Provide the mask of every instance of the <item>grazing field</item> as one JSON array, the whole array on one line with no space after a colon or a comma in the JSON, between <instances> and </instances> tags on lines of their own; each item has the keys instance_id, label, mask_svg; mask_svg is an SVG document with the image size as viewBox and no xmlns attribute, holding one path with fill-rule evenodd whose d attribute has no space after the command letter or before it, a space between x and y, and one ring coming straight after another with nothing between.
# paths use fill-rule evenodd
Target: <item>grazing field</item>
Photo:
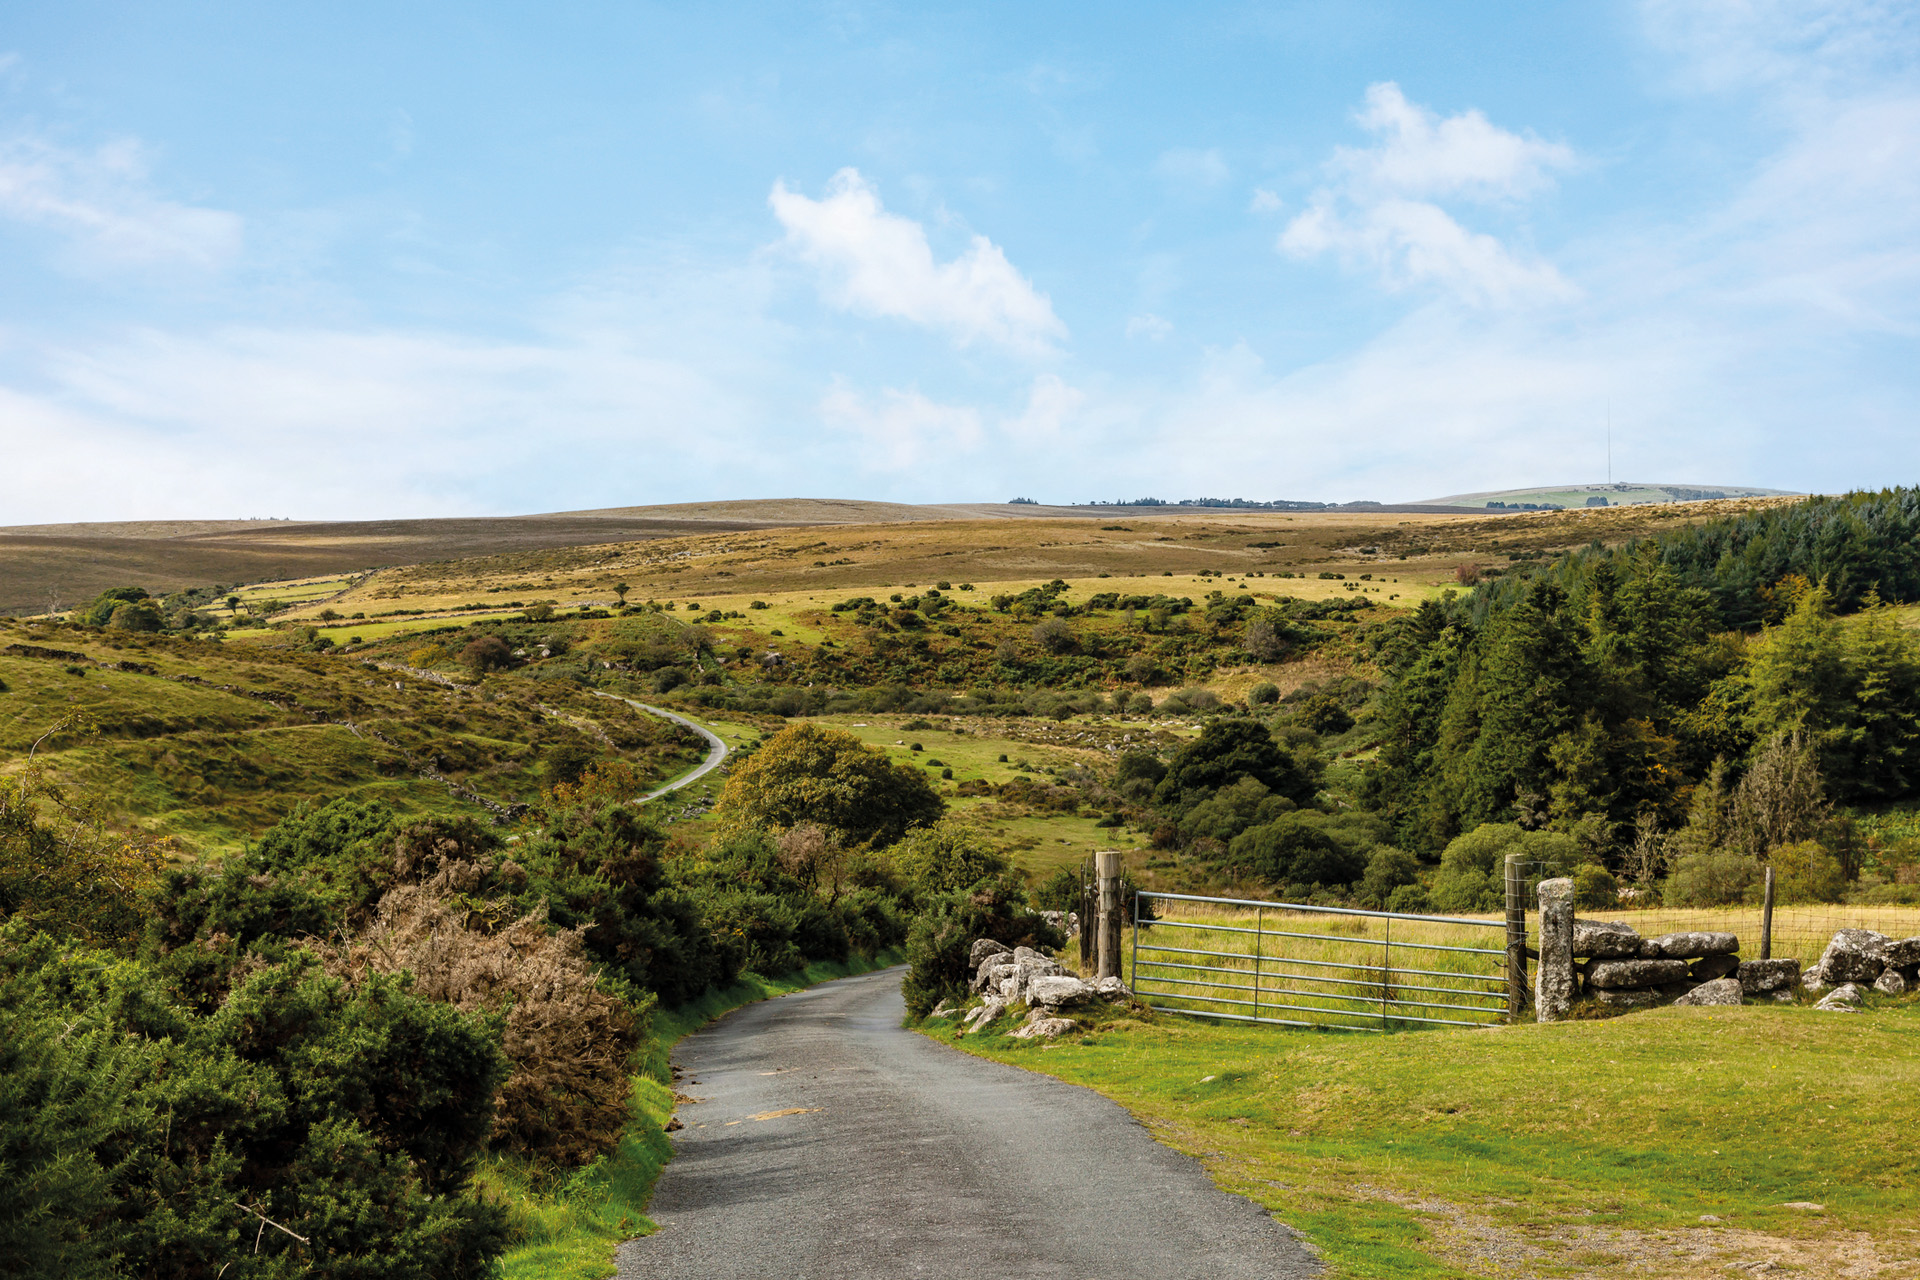
<instances>
[{"instance_id":1,"label":"grazing field","mask_svg":"<svg viewBox=\"0 0 1920 1280\"><path fill-rule=\"evenodd\" d=\"M1334 1277L1673 1277L1773 1273L1819 1276L1912 1276L1920 1266L1911 1188L1920 1180L1920 1157L1910 1140L1912 1099L1920 1088L1920 1001L1874 998L1866 1015L1829 1015L1798 1006L1661 1009L1603 1021L1357 1036L1156 1016L1150 1024L1123 1020L1059 1042L1016 1041L998 1033L963 1038L957 1047L1094 1088L1123 1104L1164 1142L1198 1157L1220 1185L1265 1206L1323 1250ZM950 1027L928 1033L954 1043Z\"/></svg>"}]
</instances>

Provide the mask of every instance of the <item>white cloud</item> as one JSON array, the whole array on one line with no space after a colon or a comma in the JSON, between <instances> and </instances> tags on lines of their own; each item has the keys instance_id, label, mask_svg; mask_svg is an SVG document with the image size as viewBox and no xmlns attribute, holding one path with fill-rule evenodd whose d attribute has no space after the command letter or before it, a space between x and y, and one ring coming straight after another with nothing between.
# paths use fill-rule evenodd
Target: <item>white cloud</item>
<instances>
[{"instance_id":1,"label":"white cloud","mask_svg":"<svg viewBox=\"0 0 1920 1280\"><path fill-rule=\"evenodd\" d=\"M1285 203L1277 193L1264 188L1256 188L1249 202L1249 212L1269 214L1280 212L1285 207Z\"/></svg>"},{"instance_id":2,"label":"white cloud","mask_svg":"<svg viewBox=\"0 0 1920 1280\"><path fill-rule=\"evenodd\" d=\"M922 475L936 469L946 489L960 476L981 477L984 471L1011 474L1005 460L1018 457L1045 458L1044 450L1059 447L1062 437L1070 434L1089 397L1054 374L1041 374L1028 387L1025 405L1016 413L984 411L976 406L939 403L915 389L884 388L876 395L864 394L839 378L820 402L820 416L830 429L853 436L857 446L857 466L866 472Z\"/></svg>"},{"instance_id":3,"label":"white cloud","mask_svg":"<svg viewBox=\"0 0 1920 1280\"><path fill-rule=\"evenodd\" d=\"M1522 136L1493 126L1478 109L1443 118L1425 108L1408 102L1397 83L1385 82L1370 86L1358 121L1383 141L1368 149L1337 148L1332 167L1356 188L1403 197L1460 195L1477 198L1514 198L1536 193L1551 183L1551 171L1572 168L1575 154L1567 146Z\"/></svg>"},{"instance_id":4,"label":"white cloud","mask_svg":"<svg viewBox=\"0 0 1920 1280\"><path fill-rule=\"evenodd\" d=\"M1161 341L1173 331L1173 324L1154 313L1144 313L1130 317L1125 326L1125 333L1128 338L1144 338L1154 341Z\"/></svg>"},{"instance_id":5,"label":"white cloud","mask_svg":"<svg viewBox=\"0 0 1920 1280\"><path fill-rule=\"evenodd\" d=\"M235 213L168 201L154 193L149 182L150 161L142 145L128 139L106 144L90 152L74 151L34 137L19 137L0 145L0 216L53 230L69 239L69 263L87 271L174 266L204 269L223 267L239 253L243 221Z\"/></svg>"},{"instance_id":6,"label":"white cloud","mask_svg":"<svg viewBox=\"0 0 1920 1280\"><path fill-rule=\"evenodd\" d=\"M1470 231L1431 198L1450 196L1482 200L1514 200L1536 192L1551 183L1550 171L1571 167L1575 157L1569 148L1501 130L1475 110L1444 118L1408 101L1397 85L1387 82L1370 86L1358 121L1382 140L1371 149L1338 148L1326 168L1332 181L1314 192L1307 207L1281 232L1276 247L1297 259L1332 253L1349 265L1372 268L1391 289L1434 283L1472 304L1502 306L1569 299L1578 293L1550 263L1517 254L1491 234Z\"/></svg>"},{"instance_id":7,"label":"white cloud","mask_svg":"<svg viewBox=\"0 0 1920 1280\"><path fill-rule=\"evenodd\" d=\"M1230 168L1218 149L1175 148L1165 151L1157 159L1154 170L1157 176L1173 185L1196 190L1207 190L1219 186L1231 176Z\"/></svg>"},{"instance_id":8,"label":"white cloud","mask_svg":"<svg viewBox=\"0 0 1920 1280\"><path fill-rule=\"evenodd\" d=\"M938 404L916 390L884 389L877 398L865 396L838 380L820 403L820 414L829 426L854 435L861 444L858 454L863 469L871 471L905 471L933 464L952 466L958 455L971 454L979 445L983 435L980 414L970 407Z\"/></svg>"},{"instance_id":9,"label":"white cloud","mask_svg":"<svg viewBox=\"0 0 1920 1280\"><path fill-rule=\"evenodd\" d=\"M1682 87L1717 91L1764 86L1778 94L1823 93L1846 95L1892 68L1909 68L1920 47L1920 11L1902 0L1641 0L1643 29L1653 46L1675 57L1669 68Z\"/></svg>"},{"instance_id":10,"label":"white cloud","mask_svg":"<svg viewBox=\"0 0 1920 1280\"><path fill-rule=\"evenodd\" d=\"M851 167L836 173L823 200L816 201L776 181L769 198L774 214L787 230L787 245L796 255L826 275L829 295L838 306L867 314L892 317L949 333L964 346L982 339L1027 352L1046 352L1067 333L1047 298L1011 265L1002 250L983 236L974 236L967 251L953 261L936 263L922 225L884 210L875 188Z\"/></svg>"},{"instance_id":11,"label":"white cloud","mask_svg":"<svg viewBox=\"0 0 1920 1280\"><path fill-rule=\"evenodd\" d=\"M1386 198L1349 211L1323 195L1288 225L1279 238L1280 249L1301 259L1332 251L1351 264L1372 266L1391 288L1427 283L1440 284L1459 297L1478 304L1500 305L1569 298L1576 292L1549 263L1526 261L1509 252L1494 236L1468 231L1437 205L1422 201Z\"/></svg>"},{"instance_id":12,"label":"white cloud","mask_svg":"<svg viewBox=\"0 0 1920 1280\"><path fill-rule=\"evenodd\" d=\"M1043 374L1036 378L1030 390L1026 408L1019 417L1008 422L1003 430L1010 437L1030 444L1052 440L1068 430L1087 402L1087 395L1054 374Z\"/></svg>"}]
</instances>

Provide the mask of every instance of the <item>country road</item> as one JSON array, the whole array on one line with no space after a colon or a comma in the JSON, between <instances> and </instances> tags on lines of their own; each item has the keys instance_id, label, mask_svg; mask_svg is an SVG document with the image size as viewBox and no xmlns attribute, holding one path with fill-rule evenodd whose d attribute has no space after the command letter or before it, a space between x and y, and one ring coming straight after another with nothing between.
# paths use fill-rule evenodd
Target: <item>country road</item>
<instances>
[{"instance_id":1,"label":"country road","mask_svg":"<svg viewBox=\"0 0 1920 1280\"><path fill-rule=\"evenodd\" d=\"M667 784L637 799L634 803L645 803L696 781L723 763L729 752L728 746L718 735L686 717L637 701L594 690L596 695L623 702L637 709L689 728L706 740L709 745L708 755L697 768Z\"/></svg>"},{"instance_id":2,"label":"country road","mask_svg":"<svg viewBox=\"0 0 1920 1280\"><path fill-rule=\"evenodd\" d=\"M618 1276L634 1280L896 1280L903 1277L1081 1280L1270 1280L1317 1275L1320 1265L1294 1236L1257 1205L1215 1189L1197 1162L1158 1144L1122 1108L1088 1090L952 1050L902 1028L901 968L825 984L743 1009L682 1041L674 1059L686 1072L677 1087L701 1101L678 1110L684 1124L650 1210L661 1230L621 1247Z\"/></svg>"}]
</instances>

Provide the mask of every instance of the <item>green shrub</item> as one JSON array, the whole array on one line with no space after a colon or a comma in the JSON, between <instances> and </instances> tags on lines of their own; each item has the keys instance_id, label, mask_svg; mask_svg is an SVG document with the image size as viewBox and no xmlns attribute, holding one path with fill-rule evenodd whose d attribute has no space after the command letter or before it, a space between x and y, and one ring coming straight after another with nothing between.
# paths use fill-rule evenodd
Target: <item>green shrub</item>
<instances>
[{"instance_id":1,"label":"green shrub","mask_svg":"<svg viewBox=\"0 0 1920 1280\"><path fill-rule=\"evenodd\" d=\"M1587 863L1575 869L1572 878L1574 882L1575 904L1578 908L1594 910L1614 908L1619 905L1618 886L1616 878L1599 864Z\"/></svg>"},{"instance_id":2,"label":"green shrub","mask_svg":"<svg viewBox=\"0 0 1920 1280\"><path fill-rule=\"evenodd\" d=\"M894 860L920 890L934 894L967 890L1007 870L1007 860L995 851L986 831L966 821L946 819L932 826L915 829L891 849Z\"/></svg>"},{"instance_id":3,"label":"green shrub","mask_svg":"<svg viewBox=\"0 0 1920 1280\"><path fill-rule=\"evenodd\" d=\"M504 1212L470 1193L469 1181L493 1120L493 1098L507 1070L495 1024L409 994L399 981L379 977L356 989L320 973L310 956L255 971L238 984L218 1011L203 1017L174 1002L153 969L10 929L0 934L0 1007L22 1036L19 1074L0 1075L0 1151L22 1152L70 1190L56 1203L24 1204L49 1252L71 1252L75 1241L120 1253L142 1276L186 1279L211 1274L208 1258L245 1258L255 1276L459 1278L489 1276L506 1237ZM9 1210L49 1186L23 1183L9 1167L0 1195ZM35 1043L33 1024L58 1020L64 1044ZM22 1096L38 1101L29 1128L20 1124ZM76 1274L103 1274L95 1259L78 1256ZM253 1210L270 1215L285 1231L264 1229ZM10 1212L0 1212L1 1233L21 1222ZM78 1113L84 1071L91 1106ZM62 1151L62 1167L48 1169L47 1156Z\"/></svg>"},{"instance_id":4,"label":"green shrub","mask_svg":"<svg viewBox=\"0 0 1920 1280\"><path fill-rule=\"evenodd\" d=\"M1431 898L1425 886L1415 883L1402 885L1393 890L1386 900L1386 909L1393 912L1411 914L1431 914L1434 910Z\"/></svg>"},{"instance_id":5,"label":"green shrub","mask_svg":"<svg viewBox=\"0 0 1920 1280\"><path fill-rule=\"evenodd\" d=\"M1440 911L1457 913L1499 910L1504 906L1504 861L1508 854L1519 854L1528 861L1529 877L1568 875L1580 859L1577 841L1561 832L1527 831L1513 823L1485 823L1451 841L1442 852L1441 867L1431 886L1431 897Z\"/></svg>"},{"instance_id":6,"label":"green shrub","mask_svg":"<svg viewBox=\"0 0 1920 1280\"><path fill-rule=\"evenodd\" d=\"M895 842L911 828L939 820L946 808L922 770L894 761L848 732L801 722L772 735L732 773L717 811L734 825L781 831L806 822L817 823L850 844Z\"/></svg>"},{"instance_id":7,"label":"green shrub","mask_svg":"<svg viewBox=\"0 0 1920 1280\"><path fill-rule=\"evenodd\" d=\"M1354 723L1353 717L1339 700L1328 694L1315 694L1300 707L1298 718L1301 723L1318 734L1331 736L1346 732Z\"/></svg>"},{"instance_id":8,"label":"green shrub","mask_svg":"<svg viewBox=\"0 0 1920 1280\"><path fill-rule=\"evenodd\" d=\"M1846 888L1845 873L1837 858L1818 841L1808 840L1775 848L1767 857L1776 874L1776 900L1785 903L1828 903L1839 902Z\"/></svg>"},{"instance_id":9,"label":"green shrub","mask_svg":"<svg viewBox=\"0 0 1920 1280\"><path fill-rule=\"evenodd\" d=\"M1278 702L1279 692L1276 686L1269 682L1261 682L1253 686L1249 691L1247 698L1248 704L1256 706L1272 704Z\"/></svg>"},{"instance_id":10,"label":"green shrub","mask_svg":"<svg viewBox=\"0 0 1920 1280\"><path fill-rule=\"evenodd\" d=\"M1763 875L1758 860L1732 850L1708 849L1681 856L1675 863L1663 887L1663 900L1668 906L1699 907L1732 905L1749 900Z\"/></svg>"},{"instance_id":11,"label":"green shrub","mask_svg":"<svg viewBox=\"0 0 1920 1280\"><path fill-rule=\"evenodd\" d=\"M1378 845L1369 855L1363 875L1357 886L1355 895L1362 905L1375 909L1401 909L1388 906L1401 888L1417 884L1419 862L1413 855L1390 845Z\"/></svg>"},{"instance_id":12,"label":"green shrub","mask_svg":"<svg viewBox=\"0 0 1920 1280\"><path fill-rule=\"evenodd\" d=\"M1267 786L1256 778L1247 777L1220 789L1210 798L1194 806L1181 823L1182 828L1192 836L1228 842L1250 827L1273 821L1297 807L1293 801L1283 796L1272 795Z\"/></svg>"},{"instance_id":13,"label":"green shrub","mask_svg":"<svg viewBox=\"0 0 1920 1280\"><path fill-rule=\"evenodd\" d=\"M1257 779L1271 791L1303 805L1310 802L1320 786L1317 766L1280 749L1265 726L1247 717L1212 719L1202 730L1199 736L1176 752L1155 788L1155 802L1168 807L1190 807L1225 786L1248 777Z\"/></svg>"},{"instance_id":14,"label":"green shrub","mask_svg":"<svg viewBox=\"0 0 1920 1280\"><path fill-rule=\"evenodd\" d=\"M1232 840L1227 853L1231 863L1275 884L1336 886L1349 884L1362 875L1368 862L1364 852L1336 839L1325 828L1324 815L1309 811L1284 814L1271 822L1247 830Z\"/></svg>"}]
</instances>

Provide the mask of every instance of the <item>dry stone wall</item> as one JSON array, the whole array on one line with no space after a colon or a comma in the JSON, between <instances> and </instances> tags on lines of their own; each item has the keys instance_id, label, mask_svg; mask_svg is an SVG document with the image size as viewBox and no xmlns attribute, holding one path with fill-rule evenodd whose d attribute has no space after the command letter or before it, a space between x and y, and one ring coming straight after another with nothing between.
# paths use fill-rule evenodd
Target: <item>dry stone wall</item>
<instances>
[{"instance_id":1,"label":"dry stone wall","mask_svg":"<svg viewBox=\"0 0 1920 1280\"><path fill-rule=\"evenodd\" d=\"M1624 1010L1668 1004L1691 1005L1734 1004L1759 997L1789 1002L1796 984L1816 992L1835 989L1817 1008L1856 1009L1865 990L1897 996L1920 984L1920 937L1895 940L1870 930L1850 929L1838 931L1818 962L1803 975L1801 962L1790 958L1741 960L1739 939L1729 932L1688 931L1645 938L1624 922L1575 919L1573 926L1573 979L1579 997ZM1543 898L1542 965L1549 963L1545 938L1546 912Z\"/></svg>"}]
</instances>

